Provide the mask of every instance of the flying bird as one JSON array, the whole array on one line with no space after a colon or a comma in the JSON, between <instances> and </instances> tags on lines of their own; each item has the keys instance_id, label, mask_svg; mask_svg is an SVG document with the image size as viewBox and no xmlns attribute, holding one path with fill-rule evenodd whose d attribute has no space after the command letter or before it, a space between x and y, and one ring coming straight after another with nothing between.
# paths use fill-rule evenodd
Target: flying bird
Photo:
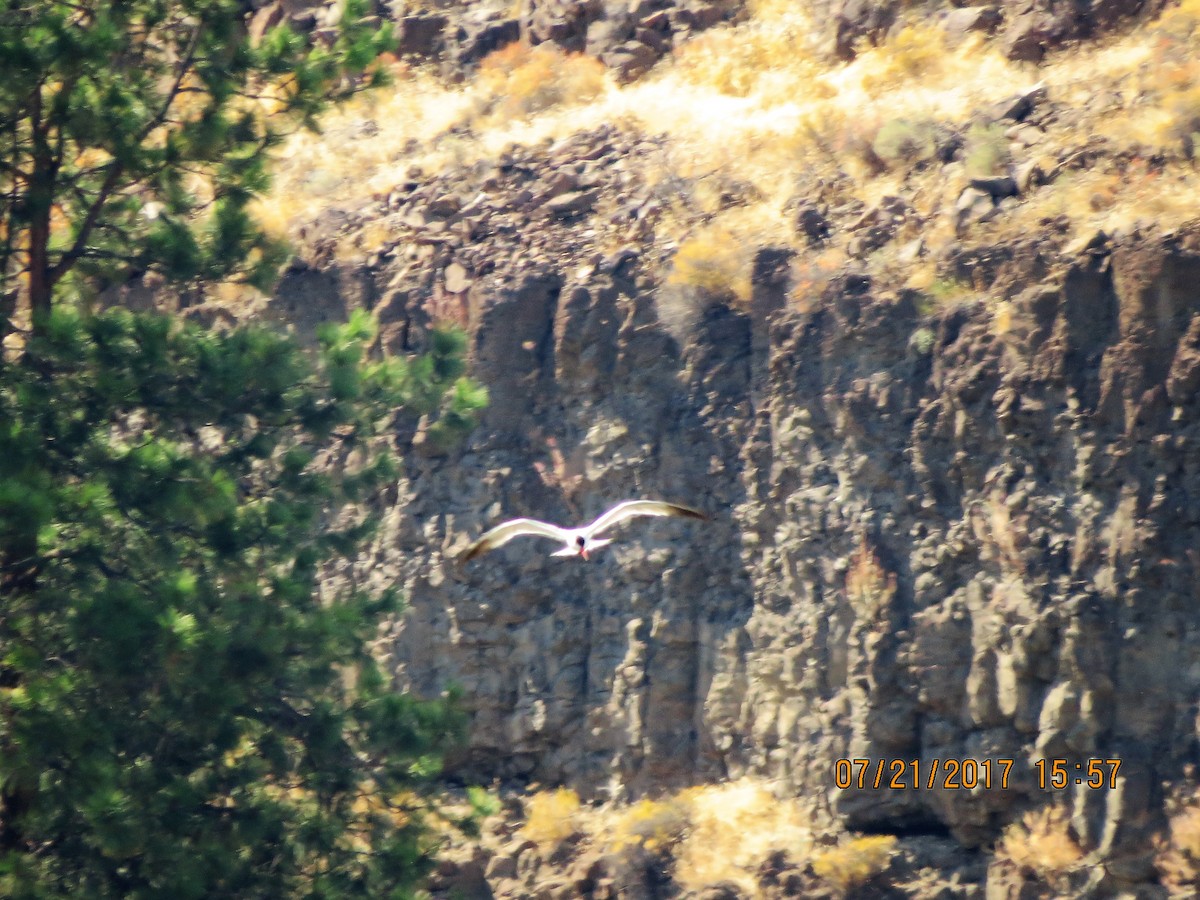
<instances>
[{"instance_id":1,"label":"flying bird","mask_svg":"<svg viewBox=\"0 0 1200 900\"><path fill-rule=\"evenodd\" d=\"M566 528L534 519L520 518L503 523L486 532L460 555L459 562L463 563L481 554L501 546L514 538L527 535L551 538L565 545L552 556L579 556L587 560L590 553L612 543L612 539L597 539L597 535L630 518L647 516L656 517L666 516L706 520L707 516L691 508L666 502L649 500L629 500L618 504L587 525L576 528Z\"/></svg>"}]
</instances>

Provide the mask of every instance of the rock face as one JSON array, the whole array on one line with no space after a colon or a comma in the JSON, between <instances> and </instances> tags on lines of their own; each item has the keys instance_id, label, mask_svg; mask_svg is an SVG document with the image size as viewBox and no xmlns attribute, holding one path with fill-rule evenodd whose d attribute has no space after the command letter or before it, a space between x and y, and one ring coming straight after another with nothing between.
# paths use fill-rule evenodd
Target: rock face
<instances>
[{"instance_id":1,"label":"rock face","mask_svg":"<svg viewBox=\"0 0 1200 900\"><path fill-rule=\"evenodd\" d=\"M372 5L376 19L395 24L398 56L418 62L437 64L446 78L460 79L466 70L497 49L520 40L531 44L552 43L571 53L589 52L614 70L620 80L629 81L641 75L676 45L695 33L736 18L744 12L744 0L641 0L631 3L621 0L520 0L516 3L485 0L377 0ZM284 22L301 32L330 43L335 38L342 7L331 0L252 0L249 30L255 43L270 29Z\"/></svg>"},{"instance_id":2,"label":"rock face","mask_svg":"<svg viewBox=\"0 0 1200 900\"><path fill-rule=\"evenodd\" d=\"M813 22L825 23L828 49L839 59L853 59L862 43L877 44L893 29L907 23L939 19L951 36L959 36L971 31L999 32L1000 40L1009 58L1037 62L1048 52L1069 42L1093 37L1109 29L1120 20L1140 16L1147 17L1162 10L1168 4L1163 0L1102 0L1081 3L1074 0L1021 0L1005 3L995 2L965 5L937 0L913 3L896 0L810 0Z\"/></svg>"},{"instance_id":3,"label":"rock face","mask_svg":"<svg viewBox=\"0 0 1200 900\"><path fill-rule=\"evenodd\" d=\"M464 66L470 66L494 50L520 39L530 44L553 43L568 52L591 54L613 69L620 80L631 80L642 74L677 44L693 34L741 15L745 4L739 0L642 0L632 3L616 0L525 0L517 4L483 0L463 3L395 3L389 11L399 26L401 54L417 60L439 62L447 75L460 78Z\"/></svg>"},{"instance_id":4,"label":"rock face","mask_svg":"<svg viewBox=\"0 0 1200 900\"><path fill-rule=\"evenodd\" d=\"M452 767L463 780L570 785L587 796L625 798L749 773L774 778L811 803L814 821L986 847L1024 813L1049 801L1033 763L1064 759L1072 781L1052 798L1070 808L1073 832L1100 867L1091 888L1130 890L1154 880L1152 836L1164 827L1164 796L1196 758L1200 692L1200 517L1200 233L1101 235L1070 254L1039 240L975 251L961 246L944 262L949 273L1002 286L1010 301L923 314L913 294L877 291L865 276L838 277L805 313L789 306L787 251L760 250L748 307L696 301L685 330L665 325L657 243L638 239L656 224L661 199L640 180L638 161L655 143L606 130L535 151L515 149L454 179L414 180L380 203L397 239L356 271L327 263L294 271L287 284L314 322L327 317L314 300L375 308L390 350L415 350L429 321L455 318L470 329L474 374L491 388L492 404L467 444L445 456L422 443L420 423L407 423L408 469L378 510L382 534L369 559L343 576L401 586L412 607L381 640L400 688L431 695L457 685L473 715L470 745ZM452 560L485 527L521 514L569 523L586 520L623 497L668 498L706 510L710 523L642 520L592 562L549 558L549 543L524 538L462 568ZM880 761L992 760L995 785L985 788L837 789L837 759ZM1074 782L1090 760L1121 760L1119 778L1097 790ZM1013 761L1005 787L997 782L1002 760Z\"/></svg>"}]
</instances>

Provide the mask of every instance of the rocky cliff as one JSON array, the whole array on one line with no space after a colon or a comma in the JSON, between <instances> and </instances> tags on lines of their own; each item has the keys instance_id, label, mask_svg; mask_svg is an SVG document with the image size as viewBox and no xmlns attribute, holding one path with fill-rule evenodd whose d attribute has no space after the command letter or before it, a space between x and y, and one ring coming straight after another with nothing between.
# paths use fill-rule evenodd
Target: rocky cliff
<instances>
[{"instance_id":1,"label":"rocky cliff","mask_svg":"<svg viewBox=\"0 0 1200 900\"><path fill-rule=\"evenodd\" d=\"M964 303L931 313L914 291L879 290L866 275L844 272L803 312L789 302L788 250L757 252L751 302L743 308L693 295L671 302L639 245L603 249L655 214L654 192L640 191L633 162L653 144L608 130L413 187L400 244L418 249L390 265L295 267L279 290L274 312L302 326L360 303L377 311L390 350L415 349L431 317L458 317L469 325L474 373L492 389L492 406L467 445L446 455L422 442L421 423L408 423L408 470L378 510L384 529L371 557L347 576L401 585L412 607L383 639L400 687L431 695L457 685L472 714L471 744L452 771L465 781L568 784L591 799L624 799L751 774L777 780L829 827L948 840L971 859L1025 811L1053 802L1068 809L1073 833L1096 866L1087 875L1094 890L1132 889L1155 882L1153 837L1165 829L1165 797L1188 781L1197 750L1200 468L1200 230L1137 232L1068 252L1036 236L1004 246L956 246L943 265L969 271L1009 299L1002 304ZM522 514L566 522L589 519L620 498L676 499L707 511L709 523L644 522L592 562L550 559L546 542L521 540L462 568L453 559L486 526ZM834 784L837 759L1012 762L1007 787L841 790ZM1074 782L1090 760L1120 759L1119 776L1098 789ZM1064 760L1071 777L1061 792L1040 788L1034 762ZM620 199L606 221L591 213Z\"/></svg>"},{"instance_id":2,"label":"rocky cliff","mask_svg":"<svg viewBox=\"0 0 1200 900\"><path fill-rule=\"evenodd\" d=\"M1192 94L1144 66L1081 106L1075 81L1009 94L950 124L897 118L836 149L884 185L860 190L843 159L835 175L821 169L821 143L796 171L778 238L742 248L751 262L747 288L667 275L687 235L738 208L760 209L764 191L731 175L715 181L715 201L691 202L701 178L684 177L668 137L625 122L555 135L429 171L416 166L370 201L328 209L302 233L304 247L265 312L303 333L354 306L373 309L390 353L420 350L427 326L448 319L467 327L474 373L493 400L468 443L448 453L424 440L424 422L401 422L405 473L375 511L384 526L369 556L337 575L404 589L411 609L380 638L399 688L431 696L456 686L472 715L469 745L451 765L451 777L497 785L506 797L531 785L568 785L589 801L627 802L750 776L800 805L813 831L896 836L899 848L883 880L821 880L802 861L772 857L752 888L730 884L694 896L1191 897L1200 877L1192 766L1200 759L1200 225L1181 217L1170 196L1191 189ZM546 851L502 824L487 846L447 865L439 888L447 895L677 897L681 889L655 860L589 858L578 840ZM645 520L622 530L622 539L589 562L549 558L546 541L520 540L463 567L454 557L493 523L516 516L584 522L624 497L659 497L700 507L708 523ZM995 37L1011 60L1102 31L1127 12L1149 16L1163 3L994 5L942 11L946 35L1000 29ZM685 31L743 15L739 4L527 4L517 31L603 56L604 22L642 17ZM838 3L824 35L831 54L895 32L903 3ZM1154 155L1099 120L1139 111L1122 92L1170 107L1170 151ZM1176 56L1197 44L1196 9L1149 33ZM445 10L407 11L406 29L435 18L437 41L409 49L452 58ZM372 247L346 253L353 236L373 232ZM909 41L905 66L930 66Z\"/></svg>"}]
</instances>

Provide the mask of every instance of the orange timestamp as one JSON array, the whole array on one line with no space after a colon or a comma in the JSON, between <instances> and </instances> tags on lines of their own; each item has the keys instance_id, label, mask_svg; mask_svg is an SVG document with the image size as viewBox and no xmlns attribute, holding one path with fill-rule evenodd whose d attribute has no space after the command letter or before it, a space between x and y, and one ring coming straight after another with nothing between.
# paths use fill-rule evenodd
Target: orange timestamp
<instances>
[{"instance_id":1,"label":"orange timestamp","mask_svg":"<svg viewBox=\"0 0 1200 900\"><path fill-rule=\"evenodd\" d=\"M1095 759L1072 761L1054 758L1037 760L1032 764L1037 776L1039 789L1062 790L1072 785L1098 789L1105 787L1115 790L1121 759Z\"/></svg>"},{"instance_id":2,"label":"orange timestamp","mask_svg":"<svg viewBox=\"0 0 1200 900\"><path fill-rule=\"evenodd\" d=\"M896 759L840 758L833 763L834 784L839 789L910 790L1009 789L1014 764L1011 758L980 759L968 758ZM1040 790L1062 790L1073 785L1098 790L1104 788L1115 789L1121 764L1120 758L1076 760L1045 758L1034 761L1032 765L1034 780Z\"/></svg>"},{"instance_id":3,"label":"orange timestamp","mask_svg":"<svg viewBox=\"0 0 1200 900\"><path fill-rule=\"evenodd\" d=\"M928 760L910 759L837 759L834 764L834 785L840 789L858 788L863 789L912 790L997 788L1008 789L1014 759L938 758Z\"/></svg>"}]
</instances>

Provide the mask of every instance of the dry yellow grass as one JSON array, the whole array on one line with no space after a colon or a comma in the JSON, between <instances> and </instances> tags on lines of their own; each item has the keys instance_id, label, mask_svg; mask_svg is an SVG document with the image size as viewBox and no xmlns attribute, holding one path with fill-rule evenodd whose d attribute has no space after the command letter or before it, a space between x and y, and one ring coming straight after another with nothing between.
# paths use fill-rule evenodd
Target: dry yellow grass
<instances>
[{"instance_id":1,"label":"dry yellow grass","mask_svg":"<svg viewBox=\"0 0 1200 900\"><path fill-rule=\"evenodd\" d=\"M784 3L758 3L757 15L741 26L714 30L700 41L688 43L652 77L617 90L591 61L543 48L506 47L483 64L477 77L462 87L446 87L429 75L397 67L394 86L362 97L324 117L324 138L298 134L282 151L277 184L261 210L280 234L315 216L324 206L387 191L414 162L433 174L445 165L490 157L510 142L533 143L614 122L669 137L673 157L683 170L722 170L755 184L778 208L791 192L780 174L803 162L820 141L835 151L848 139L841 132L847 124L917 112L939 116L950 110L964 118L975 103L962 87L964 72L974 72L973 85L986 87L988 74L996 77L999 55L979 51L921 54L908 32L900 39L898 58L891 60L886 47L873 50L848 67L829 68L805 50L813 30L801 12ZM1012 73L995 79L988 96L1003 96L1015 82ZM922 71L922 88L888 81L914 69ZM471 133L449 136L451 128L469 123Z\"/></svg>"},{"instance_id":2,"label":"dry yellow grass","mask_svg":"<svg viewBox=\"0 0 1200 900\"><path fill-rule=\"evenodd\" d=\"M843 892L862 885L886 869L896 848L897 838L889 834L854 838L834 848L822 852L814 857L811 862L812 869L821 879Z\"/></svg>"},{"instance_id":3,"label":"dry yellow grass","mask_svg":"<svg viewBox=\"0 0 1200 900\"><path fill-rule=\"evenodd\" d=\"M630 847L642 847L648 850L662 852L670 849L681 839L689 823L691 812L689 798L686 793L660 799L643 799L630 806L617 810L607 817L604 828L597 836L606 843L610 851L619 852Z\"/></svg>"},{"instance_id":4,"label":"dry yellow grass","mask_svg":"<svg viewBox=\"0 0 1200 900\"><path fill-rule=\"evenodd\" d=\"M758 887L753 872L773 853L783 851L794 861L806 859L811 851L812 838L807 815L795 799L776 797L766 784L749 777L728 784L692 788L687 794L690 810L690 826L675 854L675 880L688 891L722 882L735 882L753 897Z\"/></svg>"},{"instance_id":5,"label":"dry yellow grass","mask_svg":"<svg viewBox=\"0 0 1200 900\"><path fill-rule=\"evenodd\" d=\"M377 91L366 92L323 116L321 134L302 132L293 135L279 151L273 188L256 206L256 215L277 235L293 234L328 207L362 201L387 192L403 179L410 165L426 163L425 157L436 157L440 164L454 156L453 143L444 136L474 108L474 96L442 85L431 75L396 66L393 73L395 84Z\"/></svg>"},{"instance_id":6,"label":"dry yellow grass","mask_svg":"<svg viewBox=\"0 0 1200 900\"><path fill-rule=\"evenodd\" d=\"M1014 208L1004 220L986 226L995 240L1034 233L1048 220L1063 219L1071 224L1065 240L1067 246L1090 237L1100 230L1114 234L1152 226L1164 229L1177 228L1196 219L1197 209L1194 200L1200 190L1200 173L1189 166L1158 167L1143 160L1131 162L1122 174L1101 170L1077 170L1063 174L1050 185L1042 188L1026 202ZM966 231L966 237L979 237L984 233L979 226Z\"/></svg>"},{"instance_id":7,"label":"dry yellow grass","mask_svg":"<svg viewBox=\"0 0 1200 900\"><path fill-rule=\"evenodd\" d=\"M805 13L794 5L784 3L766 4L756 4L755 16L747 23L737 27L725 27L712 30L683 45L677 50L665 80L682 82L711 89L731 97L747 97L769 94L781 97L802 78L813 79L820 75L824 67L815 52L810 52L813 30ZM825 89L818 87L817 94L825 93Z\"/></svg>"},{"instance_id":8,"label":"dry yellow grass","mask_svg":"<svg viewBox=\"0 0 1200 900\"><path fill-rule=\"evenodd\" d=\"M1048 806L1025 814L1022 820L1008 827L996 849L997 857L1012 862L1023 870L1037 875L1051 882L1072 871L1084 856L1082 850L1071 834L1067 814L1062 808Z\"/></svg>"},{"instance_id":9,"label":"dry yellow grass","mask_svg":"<svg viewBox=\"0 0 1200 900\"><path fill-rule=\"evenodd\" d=\"M1153 65L1145 64L1124 80L1128 87L1137 91L1141 101L1127 108L1125 114L1103 119L1098 123L1098 133L1111 141L1115 147L1125 151L1148 155L1163 153L1177 157L1191 158L1194 150L1194 136L1200 129L1200 63L1194 55L1200 42L1192 35L1186 41L1158 40L1162 55Z\"/></svg>"},{"instance_id":10,"label":"dry yellow grass","mask_svg":"<svg viewBox=\"0 0 1200 900\"><path fill-rule=\"evenodd\" d=\"M860 56L863 71L861 85L869 93L888 93L898 84L916 82L938 74L951 54L951 48L947 46L944 30L933 24L916 24L903 27L885 43L865 50Z\"/></svg>"},{"instance_id":11,"label":"dry yellow grass","mask_svg":"<svg viewBox=\"0 0 1200 900\"><path fill-rule=\"evenodd\" d=\"M481 63L476 85L484 96L487 110L499 123L544 111L561 104L590 102L603 92L609 84L605 67L599 61L581 54L566 54L550 43L533 47L520 43L513 43L492 53Z\"/></svg>"}]
</instances>

